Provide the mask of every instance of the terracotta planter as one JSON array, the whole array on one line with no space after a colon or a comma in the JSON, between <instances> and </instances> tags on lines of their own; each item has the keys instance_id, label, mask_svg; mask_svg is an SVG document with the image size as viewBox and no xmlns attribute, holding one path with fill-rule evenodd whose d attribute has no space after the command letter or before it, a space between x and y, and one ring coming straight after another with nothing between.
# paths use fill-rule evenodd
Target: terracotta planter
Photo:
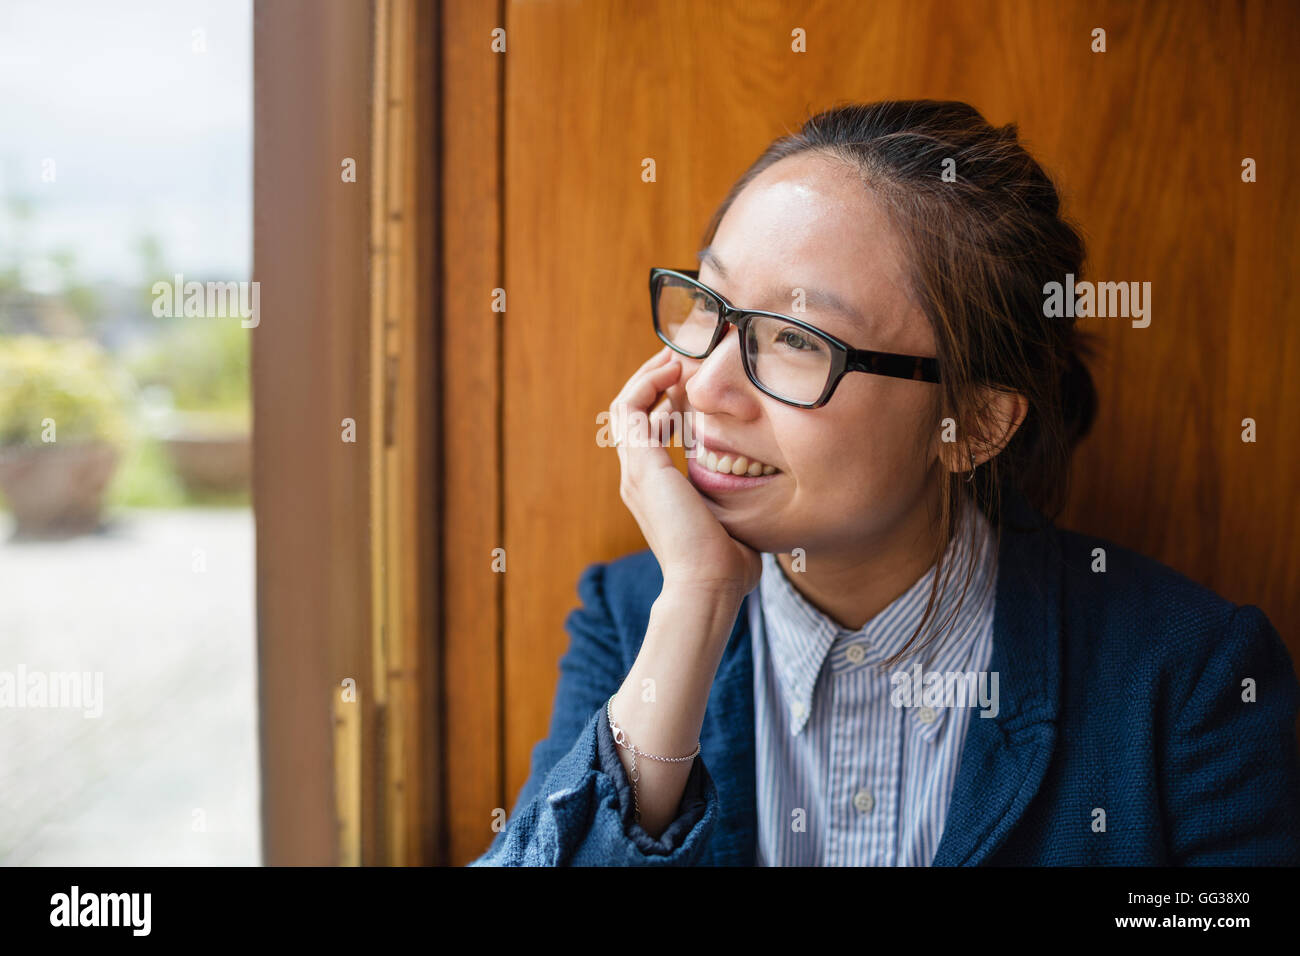
<instances>
[{"instance_id":1,"label":"terracotta planter","mask_svg":"<svg viewBox=\"0 0 1300 956\"><path fill-rule=\"evenodd\" d=\"M249 487L251 476L251 443L249 434L232 434L218 435L198 433L176 432L163 439L163 443L181 480L191 492L210 493L235 492Z\"/></svg>"},{"instance_id":2,"label":"terracotta planter","mask_svg":"<svg viewBox=\"0 0 1300 956\"><path fill-rule=\"evenodd\" d=\"M0 448L0 485L14 518L16 536L57 537L81 534L96 530L100 525L104 494L116 468L119 456L114 446L101 442L74 442L32 446L13 446Z\"/></svg>"}]
</instances>

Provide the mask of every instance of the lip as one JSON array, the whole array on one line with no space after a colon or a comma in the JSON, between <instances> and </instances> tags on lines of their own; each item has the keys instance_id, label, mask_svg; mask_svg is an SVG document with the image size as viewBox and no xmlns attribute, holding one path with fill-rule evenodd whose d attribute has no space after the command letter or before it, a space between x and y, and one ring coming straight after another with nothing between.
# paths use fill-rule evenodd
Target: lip
<instances>
[{"instance_id":1,"label":"lip","mask_svg":"<svg viewBox=\"0 0 1300 956\"><path fill-rule=\"evenodd\" d=\"M782 474L779 470L770 475L762 475L753 477L721 474L710 470L699 462L695 456L686 459L689 478L695 487L707 495L722 494L752 489L771 481ZM715 451L719 450L711 446L706 446Z\"/></svg>"}]
</instances>

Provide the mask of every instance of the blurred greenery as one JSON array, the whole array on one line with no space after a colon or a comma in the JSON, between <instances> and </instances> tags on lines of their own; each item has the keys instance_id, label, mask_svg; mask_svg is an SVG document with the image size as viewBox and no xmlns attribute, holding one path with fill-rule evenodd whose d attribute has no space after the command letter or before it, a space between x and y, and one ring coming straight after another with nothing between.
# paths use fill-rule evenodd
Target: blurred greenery
<instances>
[{"instance_id":1,"label":"blurred greenery","mask_svg":"<svg viewBox=\"0 0 1300 956\"><path fill-rule=\"evenodd\" d=\"M190 490L180 480L165 447L146 420L146 405L129 369L135 369L142 383L166 389L168 403L181 413L179 424L190 430L230 433L249 430L248 333L237 323L192 318L134 351L131 361L121 364L90 339L56 339L30 335L0 338L0 446L41 445L43 419L54 419L58 442L99 439L118 445L122 458L106 495L108 505L129 507L248 506L249 490L221 493Z\"/></svg>"},{"instance_id":2,"label":"blurred greenery","mask_svg":"<svg viewBox=\"0 0 1300 956\"><path fill-rule=\"evenodd\" d=\"M180 507L194 504L248 506L249 490L228 493L194 492L178 477L164 440L169 433L214 434L248 433L251 423L249 355L250 332L237 320L201 317L161 318L152 314L154 277L171 280L165 251L156 235L142 234L134 245L141 272L128 283L140 282L140 308L130 321L137 340L110 355L90 337L49 337L45 335L0 336L0 446L42 445L42 420L54 419L58 442L98 439L114 443L120 450L119 466L106 494L108 504L135 507ZM7 194L0 201L9 228L0 232L0 316L5 314L7 297L30 295L24 270L34 262L27 235L37 211L32 199ZM83 280L75 252L65 246L45 252L43 262L58 288L56 297L87 333L101 328L106 305L95 288Z\"/></svg>"},{"instance_id":3,"label":"blurred greenery","mask_svg":"<svg viewBox=\"0 0 1300 956\"><path fill-rule=\"evenodd\" d=\"M201 412L215 424L247 427L249 404L249 332L236 320L201 318L172 319L177 323L144 346L133 350L127 359L127 366L141 386L161 386L166 388L176 409L185 412Z\"/></svg>"},{"instance_id":4,"label":"blurred greenery","mask_svg":"<svg viewBox=\"0 0 1300 956\"><path fill-rule=\"evenodd\" d=\"M126 448L106 495L106 501L111 505L130 507L182 507L190 503L185 487L178 477L164 447L154 439L143 437Z\"/></svg>"},{"instance_id":5,"label":"blurred greenery","mask_svg":"<svg viewBox=\"0 0 1300 956\"><path fill-rule=\"evenodd\" d=\"M172 319L170 327L130 351L123 360L147 396L161 391L174 414L167 416L171 426L192 433L226 434L249 432L251 418L249 372L249 332L235 320L191 317ZM179 480L165 446L153 434L136 442L109 491L110 501L123 505L163 507L193 505L220 506L247 506L251 501L249 489L223 493L190 489Z\"/></svg>"},{"instance_id":6,"label":"blurred greenery","mask_svg":"<svg viewBox=\"0 0 1300 956\"><path fill-rule=\"evenodd\" d=\"M163 508L197 506L224 507L248 507L251 502L251 491L245 488L227 492L221 492L188 488L180 479L164 444L155 438L143 436L127 448L118 470L108 488L106 498L109 504L117 506Z\"/></svg>"},{"instance_id":7,"label":"blurred greenery","mask_svg":"<svg viewBox=\"0 0 1300 956\"><path fill-rule=\"evenodd\" d=\"M54 420L56 441L101 440L120 445L128 438L128 417L134 389L131 379L95 342L85 339L55 339L27 335L0 339L0 446L41 445L44 419Z\"/></svg>"}]
</instances>

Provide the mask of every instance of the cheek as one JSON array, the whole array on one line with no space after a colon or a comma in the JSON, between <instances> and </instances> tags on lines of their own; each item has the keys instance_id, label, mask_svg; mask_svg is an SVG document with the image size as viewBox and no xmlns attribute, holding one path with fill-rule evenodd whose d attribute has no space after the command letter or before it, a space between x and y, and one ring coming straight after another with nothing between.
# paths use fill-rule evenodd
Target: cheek
<instances>
[{"instance_id":1,"label":"cheek","mask_svg":"<svg viewBox=\"0 0 1300 956\"><path fill-rule=\"evenodd\" d=\"M886 380L881 383L878 401L872 404L871 435L878 448L887 452L891 469L897 472L911 472L918 468L925 469L934 454L934 447L938 437L937 426L938 404L929 386L904 380L892 381Z\"/></svg>"},{"instance_id":2,"label":"cheek","mask_svg":"<svg viewBox=\"0 0 1300 956\"><path fill-rule=\"evenodd\" d=\"M815 495L821 504L860 510L863 502L880 502L896 493L906 498L923 479L934 452L934 404L923 395L874 395L876 400L847 403L834 415L788 425L790 443L783 449L793 467L799 490ZM826 410L843 396L837 394Z\"/></svg>"}]
</instances>

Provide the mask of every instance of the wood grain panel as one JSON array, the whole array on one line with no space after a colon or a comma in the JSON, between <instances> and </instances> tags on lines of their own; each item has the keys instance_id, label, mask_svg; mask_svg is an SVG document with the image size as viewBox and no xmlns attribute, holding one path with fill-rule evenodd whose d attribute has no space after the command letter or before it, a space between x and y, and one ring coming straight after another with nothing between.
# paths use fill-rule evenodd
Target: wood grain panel
<instances>
[{"instance_id":1,"label":"wood grain panel","mask_svg":"<svg viewBox=\"0 0 1300 956\"><path fill-rule=\"evenodd\" d=\"M458 866L479 855L491 840L492 810L510 807L504 785L500 712L504 705L500 678L501 596L504 576L491 571L491 550L504 545L501 529L500 370L503 315L491 311L492 290L504 284L500 246L501 189L500 88L506 56L490 52L490 32L505 22L498 5L461 0L445 0L442 5L442 216L443 245L441 426L445 437L442 499L444 678L442 693L447 747L444 771L448 860Z\"/></svg>"},{"instance_id":2,"label":"wood grain panel","mask_svg":"<svg viewBox=\"0 0 1300 956\"><path fill-rule=\"evenodd\" d=\"M1226 391L1216 399L1225 407L1223 429L1215 433L1223 464L1222 496L1215 509L1221 545L1214 557L1211 581L1236 600L1257 604L1267 611L1295 655L1300 660L1300 503L1294 493L1300 478L1300 307L1287 289L1300 273L1300 186L1293 172L1300 145L1295 119L1297 82L1295 51L1300 43L1300 21L1293 5L1248 6L1244 34L1237 42L1237 70L1231 92L1234 103L1246 105L1223 160L1238 178L1228 184L1233 196L1231 295L1215 318L1228 329ZM1247 155L1258 161L1259 181L1254 185L1239 182L1240 162ZM1255 445L1241 442L1241 420L1254 417L1260 434Z\"/></svg>"},{"instance_id":3,"label":"wood grain panel","mask_svg":"<svg viewBox=\"0 0 1300 956\"><path fill-rule=\"evenodd\" d=\"M771 139L834 102L927 97L971 101L994 123L1019 122L1023 139L1063 186L1067 212L1083 226L1090 245L1089 278L1152 282L1152 324L1143 330L1116 319L1084 320L1102 346L1094 371L1101 397L1100 419L1077 457L1070 504L1060 522L1146 552L1239 603L1259 603L1300 656L1297 476L1299 309L1286 287L1297 266L1297 193L1286 166L1295 155L1296 19L1288 3L1077 2L1048 4L898 0L871 3L607 2L508 5L503 16L510 44L503 63L504 263L494 262L490 100L482 19L446 43L475 102L449 102L449 193L472 196L457 227L470 245L448 244L448 269L471 265L457 295L477 317L495 265L503 268L509 296L500 379L481 356L448 357L447 375L469 387L500 384L503 458L496 469L492 400L479 394L453 428L447 458L481 464L473 479L483 502L501 496L503 526L482 503L448 542L504 536L510 564L504 579L503 657L493 657L494 585L477 551L447 577L449 596L473 631L456 638L457 683L446 699L468 736L450 748L458 767L487 778L475 749L491 740L494 706L504 706L504 799L511 802L526 778L530 749L546 732L568 612L582 567L645 546L618 496L617 456L595 444L596 418L631 371L656 348L645 301L647 267L691 265L703 225L729 186ZM455 852L481 851L491 837L480 825L497 796L475 776L449 795ZM448 477L457 502L473 502L468 476ZM1260 182L1240 183L1241 157L1260 161ZM1240 443L1240 419L1260 421L1259 444ZM484 168L450 170L454 152L477 159ZM1094 27L1107 29L1107 53L1089 50ZM807 31L807 54L789 49L794 28ZM640 180L645 157L656 160L657 182ZM497 662L504 670L499 699L490 696Z\"/></svg>"}]
</instances>

